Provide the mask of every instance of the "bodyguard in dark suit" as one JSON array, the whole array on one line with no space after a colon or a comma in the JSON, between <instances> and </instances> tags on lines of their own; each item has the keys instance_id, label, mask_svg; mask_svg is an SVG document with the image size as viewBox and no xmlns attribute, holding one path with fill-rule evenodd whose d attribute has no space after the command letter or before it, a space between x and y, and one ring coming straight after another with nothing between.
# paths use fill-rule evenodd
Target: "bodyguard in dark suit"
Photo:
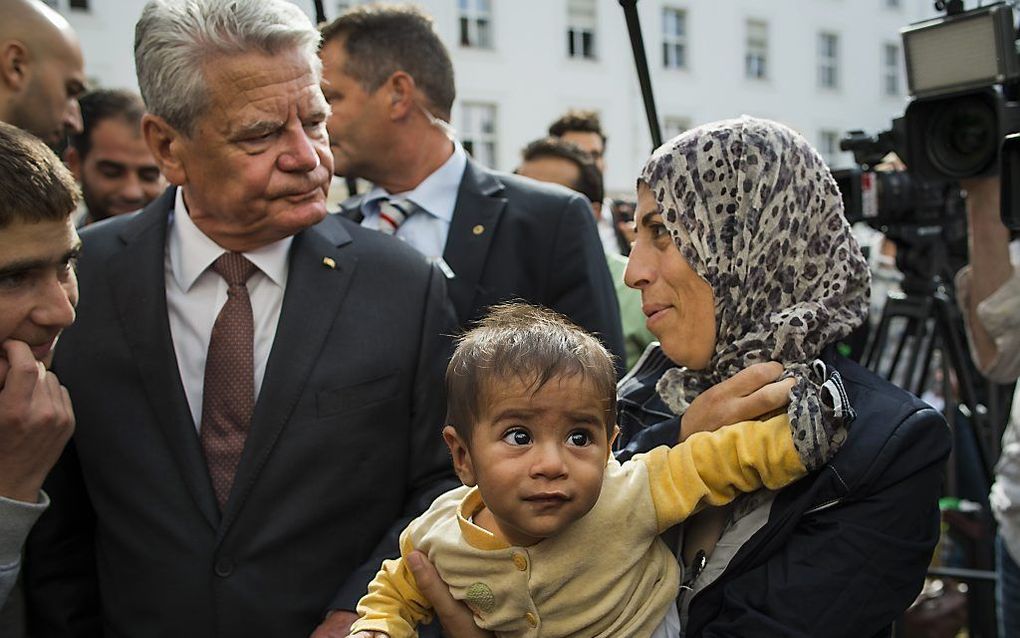
<instances>
[{"instance_id":1,"label":"bodyguard in dark suit","mask_svg":"<svg viewBox=\"0 0 1020 638\"><path fill-rule=\"evenodd\" d=\"M368 6L352 9L323 29L323 91L332 107L328 127L336 174L370 180L376 187L367 194L344 203L344 214L368 227L398 236L437 263L447 276L450 295L462 326L481 317L489 305L515 297L554 309L600 337L621 362L624 350L616 296L589 205L576 193L523 178L492 171L469 159L447 123L455 94L452 64L428 17L413 8Z\"/></svg>"},{"instance_id":2,"label":"bodyguard in dark suit","mask_svg":"<svg viewBox=\"0 0 1020 638\"><path fill-rule=\"evenodd\" d=\"M454 320L442 276L411 248L325 212L325 193L332 169L324 125L327 112L314 64L318 35L301 11L285 0L192 1L189 13L180 1L148 4L136 30L136 65L148 110L143 129L161 169L175 186L140 213L89 227L79 268L82 295L77 328L62 338L55 360L78 415L78 433L46 485L54 504L31 539L27 571L34 636L307 637L330 609L352 608L384 557L396 554L397 532L451 482L440 432L444 412L440 377ZM196 69L175 62L182 55L199 56ZM186 81L198 73L198 91Z\"/></svg>"}]
</instances>

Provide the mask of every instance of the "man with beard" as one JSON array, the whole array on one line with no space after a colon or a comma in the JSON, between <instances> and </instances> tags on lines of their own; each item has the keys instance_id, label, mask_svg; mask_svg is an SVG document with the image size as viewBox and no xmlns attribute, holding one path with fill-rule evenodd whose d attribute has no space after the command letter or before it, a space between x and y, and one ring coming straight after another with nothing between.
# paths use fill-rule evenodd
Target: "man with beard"
<instances>
[{"instance_id":1,"label":"man with beard","mask_svg":"<svg viewBox=\"0 0 1020 638\"><path fill-rule=\"evenodd\" d=\"M71 135L70 145L64 154L64 159L81 186L86 212L80 226L113 216L140 210L162 192L166 185L158 167L141 133L141 119L145 112L145 105L137 94L124 90L101 89L84 94L79 101L83 126L83 132Z\"/></svg>"},{"instance_id":2,"label":"man with beard","mask_svg":"<svg viewBox=\"0 0 1020 638\"><path fill-rule=\"evenodd\" d=\"M81 132L82 124L77 99L85 87L82 53L76 34L64 18L39 0L0 0L0 120L32 133L54 149L62 145L68 132Z\"/></svg>"}]
</instances>

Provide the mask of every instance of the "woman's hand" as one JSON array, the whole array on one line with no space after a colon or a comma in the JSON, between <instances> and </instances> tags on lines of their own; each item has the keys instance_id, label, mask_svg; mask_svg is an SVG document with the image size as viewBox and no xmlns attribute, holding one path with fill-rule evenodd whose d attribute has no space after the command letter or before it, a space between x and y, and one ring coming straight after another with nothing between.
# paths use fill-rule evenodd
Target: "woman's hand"
<instances>
[{"instance_id":1,"label":"woman's hand","mask_svg":"<svg viewBox=\"0 0 1020 638\"><path fill-rule=\"evenodd\" d=\"M407 555L407 563L411 570L419 589L431 603L447 637L452 638L493 638L493 634L477 627L470 609L452 596L447 585L424 554L418 551L414 551Z\"/></svg>"},{"instance_id":2,"label":"woman's hand","mask_svg":"<svg viewBox=\"0 0 1020 638\"><path fill-rule=\"evenodd\" d=\"M698 396L692 403L681 419L680 441L684 441L693 433L703 431L713 431L723 426L757 418L786 406L789 402L789 393L796 383L796 379L790 378L778 381L784 369L779 362L766 362L752 365L726 380L715 385Z\"/></svg>"}]
</instances>

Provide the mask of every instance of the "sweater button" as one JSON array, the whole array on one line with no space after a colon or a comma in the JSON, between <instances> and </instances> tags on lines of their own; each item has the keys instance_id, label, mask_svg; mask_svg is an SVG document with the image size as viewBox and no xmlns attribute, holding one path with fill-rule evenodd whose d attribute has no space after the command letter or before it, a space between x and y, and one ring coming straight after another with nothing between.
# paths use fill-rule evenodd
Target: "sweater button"
<instances>
[{"instance_id":1,"label":"sweater button","mask_svg":"<svg viewBox=\"0 0 1020 638\"><path fill-rule=\"evenodd\" d=\"M214 571L216 575L222 578L230 577L234 570L234 563L228 558L221 558L216 561L214 568Z\"/></svg>"},{"instance_id":2,"label":"sweater button","mask_svg":"<svg viewBox=\"0 0 1020 638\"><path fill-rule=\"evenodd\" d=\"M512 556L512 560L516 568L520 571L526 571L528 567L528 563L526 558L522 555L515 552Z\"/></svg>"},{"instance_id":3,"label":"sweater button","mask_svg":"<svg viewBox=\"0 0 1020 638\"><path fill-rule=\"evenodd\" d=\"M536 615L529 611L525 616L527 623L533 628L537 627L538 623L538 619Z\"/></svg>"}]
</instances>

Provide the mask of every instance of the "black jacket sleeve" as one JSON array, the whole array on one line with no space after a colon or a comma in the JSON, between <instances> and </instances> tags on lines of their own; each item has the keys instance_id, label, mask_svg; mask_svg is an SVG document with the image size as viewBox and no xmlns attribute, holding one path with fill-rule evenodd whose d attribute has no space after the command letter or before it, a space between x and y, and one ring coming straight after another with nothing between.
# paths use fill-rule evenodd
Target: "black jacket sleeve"
<instances>
[{"instance_id":1,"label":"black jacket sleeve","mask_svg":"<svg viewBox=\"0 0 1020 638\"><path fill-rule=\"evenodd\" d=\"M40 518L27 540L24 579L28 616L29 635L39 638L54 636L82 638L102 636L101 610L96 566L95 541L95 515L84 484L73 438L45 482L44 487L51 499L51 506Z\"/></svg>"},{"instance_id":2,"label":"black jacket sleeve","mask_svg":"<svg viewBox=\"0 0 1020 638\"><path fill-rule=\"evenodd\" d=\"M403 516L395 521L374 549L369 559L356 569L341 587L329 609L355 610L357 602L367 591L368 585L378 572L383 561L399 556L399 535L412 520L425 511L438 495L460 485L453 472L448 452L443 439L442 430L445 422L446 406L443 380L447 363L452 352L452 336L456 334L457 324L453 309L448 300L442 276L437 269L433 268L422 332L413 398L411 436L407 488ZM352 513L352 524L356 524L357 513Z\"/></svg>"}]
</instances>

